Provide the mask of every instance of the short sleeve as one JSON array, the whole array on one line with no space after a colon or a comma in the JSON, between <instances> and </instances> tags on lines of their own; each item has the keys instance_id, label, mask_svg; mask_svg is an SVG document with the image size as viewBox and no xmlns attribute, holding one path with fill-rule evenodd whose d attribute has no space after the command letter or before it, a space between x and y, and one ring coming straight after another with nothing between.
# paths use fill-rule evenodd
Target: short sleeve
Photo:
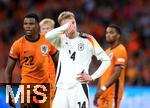
<instances>
[{"instance_id":1,"label":"short sleeve","mask_svg":"<svg viewBox=\"0 0 150 108\"><path fill-rule=\"evenodd\" d=\"M117 52L115 54L114 64L117 65L124 65L122 66L126 65L127 59L127 53L125 49L121 49L117 50ZM118 52L119 52L119 53L118 54Z\"/></svg>"},{"instance_id":2,"label":"short sleeve","mask_svg":"<svg viewBox=\"0 0 150 108\"><path fill-rule=\"evenodd\" d=\"M18 59L20 54L19 51L19 42L15 41L11 47L9 54L9 58L10 57L14 59Z\"/></svg>"}]
</instances>

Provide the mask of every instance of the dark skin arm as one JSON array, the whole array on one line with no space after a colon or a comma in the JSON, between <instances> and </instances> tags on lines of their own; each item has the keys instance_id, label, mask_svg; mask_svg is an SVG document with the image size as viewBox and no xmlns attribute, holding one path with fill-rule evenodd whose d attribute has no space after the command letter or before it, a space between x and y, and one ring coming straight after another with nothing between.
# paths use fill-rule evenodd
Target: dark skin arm
<instances>
[{"instance_id":1,"label":"dark skin arm","mask_svg":"<svg viewBox=\"0 0 150 108\"><path fill-rule=\"evenodd\" d=\"M100 86L100 77L98 80L98 85L95 96L93 102L94 105L98 107L98 102L99 96L97 94L98 90L99 92Z\"/></svg>"},{"instance_id":2,"label":"dark skin arm","mask_svg":"<svg viewBox=\"0 0 150 108\"><path fill-rule=\"evenodd\" d=\"M115 66L115 71L113 75L111 76L110 80L107 80L109 81L105 83L106 88L108 88L113 84L116 82L119 77L122 70L123 69L121 65L119 66ZM95 95L94 101L94 105L97 106L98 106L98 102L97 102L99 98L104 92L99 86L98 88L100 89L97 89L97 91Z\"/></svg>"},{"instance_id":3,"label":"dark skin arm","mask_svg":"<svg viewBox=\"0 0 150 108\"><path fill-rule=\"evenodd\" d=\"M5 70L5 82L8 83L12 83L12 73L14 68L16 64L16 60L14 60L10 58L8 58L8 62Z\"/></svg>"},{"instance_id":4,"label":"dark skin arm","mask_svg":"<svg viewBox=\"0 0 150 108\"><path fill-rule=\"evenodd\" d=\"M12 73L14 68L16 64L16 60L14 60L10 58L8 58L8 62L5 70L5 83L10 83L11 85L12 81ZM15 103L13 102L11 97L9 93L9 102L10 106L14 107L15 108Z\"/></svg>"}]
</instances>

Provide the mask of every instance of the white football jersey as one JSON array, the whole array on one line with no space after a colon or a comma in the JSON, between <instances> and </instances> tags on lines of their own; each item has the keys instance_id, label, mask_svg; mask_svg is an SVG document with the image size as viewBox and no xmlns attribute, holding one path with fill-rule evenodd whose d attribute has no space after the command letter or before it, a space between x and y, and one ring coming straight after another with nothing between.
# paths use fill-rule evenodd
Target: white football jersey
<instances>
[{"instance_id":1,"label":"white football jersey","mask_svg":"<svg viewBox=\"0 0 150 108\"><path fill-rule=\"evenodd\" d=\"M59 51L60 51L59 55L59 59L57 71L56 80L56 86L60 88L66 89L74 87L76 84L80 83L77 79L76 81L77 74L81 73L83 71L89 74L88 72L89 68L89 65L91 61L93 55L95 55L99 61L100 60L103 59L103 53L105 53L94 38L93 36L89 35L84 36L81 34L75 38L74 39L70 39L64 34L63 33L61 37L60 35L61 41L61 47Z\"/></svg>"}]
</instances>

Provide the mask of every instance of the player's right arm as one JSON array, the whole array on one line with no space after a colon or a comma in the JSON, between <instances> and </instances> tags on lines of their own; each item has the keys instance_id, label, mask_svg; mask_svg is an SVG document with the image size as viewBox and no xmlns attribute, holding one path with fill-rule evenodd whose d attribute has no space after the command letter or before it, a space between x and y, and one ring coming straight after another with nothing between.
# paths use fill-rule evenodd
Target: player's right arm
<instances>
[{"instance_id":1,"label":"player's right arm","mask_svg":"<svg viewBox=\"0 0 150 108\"><path fill-rule=\"evenodd\" d=\"M7 64L5 71L5 79L6 83L12 83L12 73L18 58L19 58L19 49L20 51L19 47L20 45L19 44L20 42L19 41L15 41L12 46L10 50Z\"/></svg>"},{"instance_id":2,"label":"player's right arm","mask_svg":"<svg viewBox=\"0 0 150 108\"><path fill-rule=\"evenodd\" d=\"M18 42L16 42L12 45L9 55L7 65L5 71L5 82L11 84L12 82L12 73L16 64L17 60L19 57L19 50L18 46L19 48ZM10 106L11 106L15 108L14 98L11 92L7 92L9 93L9 102ZM6 89L11 89L11 87L10 87Z\"/></svg>"},{"instance_id":3,"label":"player's right arm","mask_svg":"<svg viewBox=\"0 0 150 108\"><path fill-rule=\"evenodd\" d=\"M67 23L63 25L50 31L45 34L45 38L48 40L50 40L50 41L59 37L60 37L61 33L62 34L69 28L70 24L71 23Z\"/></svg>"},{"instance_id":4,"label":"player's right arm","mask_svg":"<svg viewBox=\"0 0 150 108\"><path fill-rule=\"evenodd\" d=\"M16 60L15 60L10 57L8 59L7 65L5 71L5 82L8 83L12 83L12 73L14 68L16 64Z\"/></svg>"},{"instance_id":5,"label":"player's right arm","mask_svg":"<svg viewBox=\"0 0 150 108\"><path fill-rule=\"evenodd\" d=\"M16 65L16 61L9 57L8 60L8 61L5 71L5 83L11 84L12 82L12 73L15 66ZM9 95L9 105L15 108L14 97L12 97L13 95L12 94L14 93L8 92ZM8 89L11 89L11 87L10 85L7 89L7 91L10 91Z\"/></svg>"}]
</instances>

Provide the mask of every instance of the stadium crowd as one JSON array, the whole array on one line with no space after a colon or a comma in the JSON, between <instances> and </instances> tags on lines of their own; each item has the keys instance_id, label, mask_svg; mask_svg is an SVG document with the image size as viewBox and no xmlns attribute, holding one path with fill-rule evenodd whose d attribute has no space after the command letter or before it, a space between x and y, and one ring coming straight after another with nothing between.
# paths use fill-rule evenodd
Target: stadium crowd
<instances>
[{"instance_id":1,"label":"stadium crowd","mask_svg":"<svg viewBox=\"0 0 150 108\"><path fill-rule=\"evenodd\" d=\"M150 19L150 0L1 0L0 3L0 83L4 83L4 71L6 66L8 54L13 41L23 35L22 21L25 14L31 12L35 12L39 15L41 19L48 17L53 19L57 22L55 27L58 27L57 18L60 13L65 10L71 11L75 13L77 17L77 21L80 30L84 31L93 35L104 49L106 49L107 45L105 41L105 30L106 26L110 23L115 23L121 26L122 32L122 40L126 47L128 51L128 68L126 74L126 85L150 85ZM15 70L14 74L15 78L13 78L13 82L18 82L20 77L19 65Z\"/></svg>"}]
</instances>

